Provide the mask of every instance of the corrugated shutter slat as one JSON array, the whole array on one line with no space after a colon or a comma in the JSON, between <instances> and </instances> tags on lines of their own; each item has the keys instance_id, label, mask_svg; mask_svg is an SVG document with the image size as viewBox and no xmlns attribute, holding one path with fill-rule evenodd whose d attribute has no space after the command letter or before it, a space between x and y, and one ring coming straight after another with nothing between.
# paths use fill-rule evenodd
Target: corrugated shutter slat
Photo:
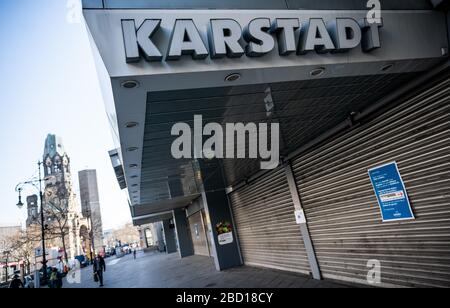
<instances>
[{"instance_id":1,"label":"corrugated shutter slat","mask_svg":"<svg viewBox=\"0 0 450 308\"><path fill-rule=\"evenodd\" d=\"M254 182L230 194L230 198L242 252L245 264L309 274L310 270L299 226L295 223L294 208L284 170L280 168L260 178Z\"/></svg>"},{"instance_id":2,"label":"corrugated shutter slat","mask_svg":"<svg viewBox=\"0 0 450 308\"><path fill-rule=\"evenodd\" d=\"M364 125L292 161L294 171L320 268L324 277L367 283L367 261L375 258L382 263L382 281L385 286L434 287L450 287L450 79L447 79ZM398 163L416 217L414 221L382 223L379 207L367 172L369 168L393 161Z\"/></svg>"}]
</instances>

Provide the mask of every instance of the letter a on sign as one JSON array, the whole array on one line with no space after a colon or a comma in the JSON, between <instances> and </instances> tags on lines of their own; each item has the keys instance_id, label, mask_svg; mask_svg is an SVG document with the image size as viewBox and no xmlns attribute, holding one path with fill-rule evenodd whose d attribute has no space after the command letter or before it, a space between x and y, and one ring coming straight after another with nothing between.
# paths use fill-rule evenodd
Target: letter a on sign
<instances>
[{"instance_id":1,"label":"letter a on sign","mask_svg":"<svg viewBox=\"0 0 450 308\"><path fill-rule=\"evenodd\" d=\"M190 20L176 20L175 25L170 42L169 51L168 50L167 60L178 60L183 55L191 55L193 59L205 59L208 55L208 51L193 21L189 19Z\"/></svg>"}]
</instances>

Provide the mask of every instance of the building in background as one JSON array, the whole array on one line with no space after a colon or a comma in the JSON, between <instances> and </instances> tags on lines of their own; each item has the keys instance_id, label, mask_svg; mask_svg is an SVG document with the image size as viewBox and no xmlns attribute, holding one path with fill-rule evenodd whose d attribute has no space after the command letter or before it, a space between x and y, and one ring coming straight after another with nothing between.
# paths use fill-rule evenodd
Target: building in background
<instances>
[{"instance_id":1,"label":"building in background","mask_svg":"<svg viewBox=\"0 0 450 308\"><path fill-rule=\"evenodd\" d=\"M114 229L105 230L103 234L103 243L105 247L107 252L112 250L116 250L117 248L128 247L137 248L139 247L146 248L145 244L142 240L141 235L141 230L137 227L130 223L129 223Z\"/></svg>"},{"instance_id":2,"label":"building in background","mask_svg":"<svg viewBox=\"0 0 450 308\"><path fill-rule=\"evenodd\" d=\"M10 258L8 261L8 256L10 255L10 251L8 251L10 248L10 238L15 236L21 232L22 228L21 226L0 226L0 283L5 281L6 279L5 275L8 270L8 276L12 274L14 270L13 266L17 266L17 262L11 262L14 261ZM5 268L7 261L8 267L7 271Z\"/></svg>"},{"instance_id":3,"label":"building in background","mask_svg":"<svg viewBox=\"0 0 450 308\"><path fill-rule=\"evenodd\" d=\"M64 148L63 143L61 138L53 134L49 134L46 139L43 157L44 169L44 215L47 229L46 233L48 238L46 242L47 249L55 249L60 252L60 256L71 259L78 255L85 253L85 248L90 246L83 237L81 230L87 229L87 220L81 215L75 194L73 190L72 178L70 168L70 159ZM27 231L33 230L36 226L40 224L40 215L37 195L27 196L27 207L28 211L27 224ZM52 260L47 260L51 263Z\"/></svg>"},{"instance_id":4,"label":"building in background","mask_svg":"<svg viewBox=\"0 0 450 308\"><path fill-rule=\"evenodd\" d=\"M140 234L140 246L145 249L154 249L160 251L164 251L165 247L163 235L163 228L161 222L157 222L155 223L147 224L139 226L138 230Z\"/></svg>"},{"instance_id":5,"label":"building in background","mask_svg":"<svg viewBox=\"0 0 450 308\"><path fill-rule=\"evenodd\" d=\"M26 226L28 227L34 222L38 219L39 212L38 201L38 197L37 195L27 196L27 215Z\"/></svg>"},{"instance_id":6,"label":"building in background","mask_svg":"<svg viewBox=\"0 0 450 308\"><path fill-rule=\"evenodd\" d=\"M0 241L15 235L21 231L23 227L19 226L0 226ZM1 250L1 246L0 248Z\"/></svg>"},{"instance_id":7,"label":"building in background","mask_svg":"<svg viewBox=\"0 0 450 308\"><path fill-rule=\"evenodd\" d=\"M107 249L114 248L115 248L116 241L115 240L113 230L104 230L103 235L103 244Z\"/></svg>"},{"instance_id":8,"label":"building in background","mask_svg":"<svg viewBox=\"0 0 450 308\"><path fill-rule=\"evenodd\" d=\"M100 205L98 186L97 178L97 174L96 170L84 170L79 172L79 179L80 195L81 205L83 217L89 219L93 236L93 242L94 248L96 252L100 252L103 248L103 229L101 212Z\"/></svg>"}]
</instances>

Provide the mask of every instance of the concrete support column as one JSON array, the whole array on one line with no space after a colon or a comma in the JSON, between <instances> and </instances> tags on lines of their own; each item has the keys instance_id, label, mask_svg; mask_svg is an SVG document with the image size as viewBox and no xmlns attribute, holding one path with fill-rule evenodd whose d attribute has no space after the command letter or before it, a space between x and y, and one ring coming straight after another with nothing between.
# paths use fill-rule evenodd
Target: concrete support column
<instances>
[{"instance_id":1,"label":"concrete support column","mask_svg":"<svg viewBox=\"0 0 450 308\"><path fill-rule=\"evenodd\" d=\"M164 220L163 223L163 229L165 242L166 250L167 254L169 254L177 252L177 248L175 236L175 230L176 229L172 228L171 229L170 220Z\"/></svg>"},{"instance_id":2,"label":"concrete support column","mask_svg":"<svg viewBox=\"0 0 450 308\"><path fill-rule=\"evenodd\" d=\"M158 222L153 224L155 239L155 244L157 245L159 253L160 251L161 253L164 249L164 241L163 228L163 224L162 222Z\"/></svg>"},{"instance_id":3,"label":"concrete support column","mask_svg":"<svg viewBox=\"0 0 450 308\"><path fill-rule=\"evenodd\" d=\"M140 244L141 248L146 249L144 248L148 248L148 245L146 237L146 230L145 228L141 228L139 231L140 235Z\"/></svg>"},{"instance_id":4,"label":"concrete support column","mask_svg":"<svg viewBox=\"0 0 450 308\"><path fill-rule=\"evenodd\" d=\"M202 183L201 187L202 197L206 214L209 218L208 223L211 226L207 226L212 230L212 252L214 257L216 268L218 271L238 266L243 264L238 241L237 236L236 228L225 187L225 183L221 165L218 160L201 160L199 164L202 176ZM232 227L231 233L219 235L217 228L218 224L225 224L230 223ZM226 236L227 240L223 241Z\"/></svg>"},{"instance_id":5,"label":"concrete support column","mask_svg":"<svg viewBox=\"0 0 450 308\"><path fill-rule=\"evenodd\" d=\"M175 228L177 236L179 252L180 257L182 258L194 255L193 245L189 230L189 224L188 220L186 216L186 212L181 209L175 209L173 213L175 224Z\"/></svg>"},{"instance_id":6,"label":"concrete support column","mask_svg":"<svg viewBox=\"0 0 450 308\"><path fill-rule=\"evenodd\" d=\"M302 221L299 225L307 254L310 267L312 275L314 279L321 280L322 278L319 266L317 260L313 244L311 240L306 218L301 201L293 173L292 167L290 163L285 164L285 171L288 183L290 190L296 213L298 213Z\"/></svg>"}]
</instances>

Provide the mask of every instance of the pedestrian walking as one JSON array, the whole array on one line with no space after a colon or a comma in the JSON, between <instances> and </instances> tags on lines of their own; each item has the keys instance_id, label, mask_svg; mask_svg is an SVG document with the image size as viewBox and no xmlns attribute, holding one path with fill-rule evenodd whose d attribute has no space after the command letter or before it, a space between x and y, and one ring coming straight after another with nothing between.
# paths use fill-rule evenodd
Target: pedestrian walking
<instances>
[{"instance_id":1,"label":"pedestrian walking","mask_svg":"<svg viewBox=\"0 0 450 308\"><path fill-rule=\"evenodd\" d=\"M57 277L56 284L56 288L62 288L63 286L63 273L58 270L57 271Z\"/></svg>"},{"instance_id":2,"label":"pedestrian walking","mask_svg":"<svg viewBox=\"0 0 450 308\"><path fill-rule=\"evenodd\" d=\"M94 277L96 276L100 284L100 288L104 286L103 281L103 273L106 272L106 264L103 258L99 253L95 258L94 261L93 265Z\"/></svg>"},{"instance_id":3,"label":"pedestrian walking","mask_svg":"<svg viewBox=\"0 0 450 308\"><path fill-rule=\"evenodd\" d=\"M49 288L58 288L58 270L56 268L52 268L49 280Z\"/></svg>"},{"instance_id":4,"label":"pedestrian walking","mask_svg":"<svg viewBox=\"0 0 450 308\"><path fill-rule=\"evenodd\" d=\"M134 249L133 254L135 261L137 256L137 251L138 250Z\"/></svg>"},{"instance_id":5,"label":"pedestrian walking","mask_svg":"<svg viewBox=\"0 0 450 308\"><path fill-rule=\"evenodd\" d=\"M20 288L24 288L24 286L21 280L20 280L18 275L14 275L13 279L10 284L9 287L10 288L12 289L17 288L15 289Z\"/></svg>"}]
</instances>

